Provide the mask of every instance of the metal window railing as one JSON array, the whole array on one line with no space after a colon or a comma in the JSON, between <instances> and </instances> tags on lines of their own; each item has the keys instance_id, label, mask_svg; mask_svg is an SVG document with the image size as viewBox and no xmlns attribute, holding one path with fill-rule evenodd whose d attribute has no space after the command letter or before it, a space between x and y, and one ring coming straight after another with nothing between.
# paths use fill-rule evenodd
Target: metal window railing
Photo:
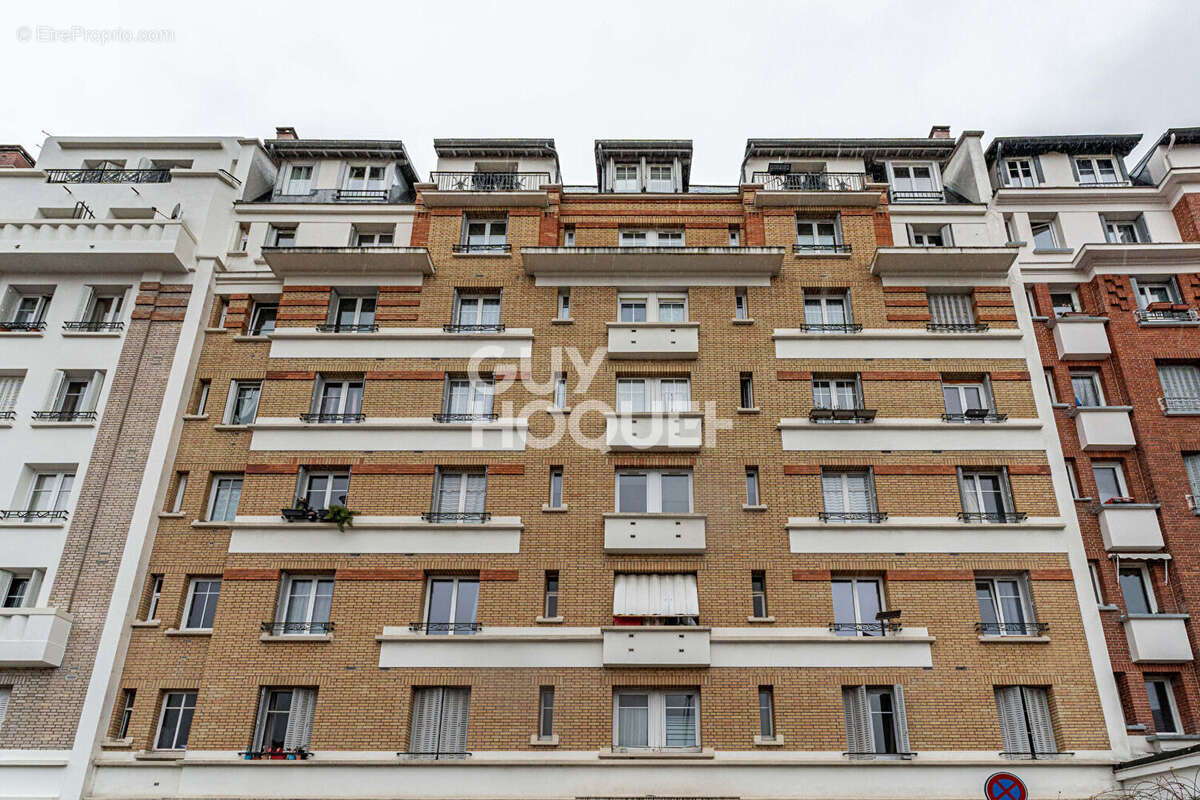
<instances>
[{"instance_id":1,"label":"metal window railing","mask_svg":"<svg viewBox=\"0 0 1200 800\"><path fill-rule=\"evenodd\" d=\"M975 626L976 631L985 635L1001 636L1005 635L1012 636L1035 636L1046 632L1049 628L1049 623L1033 621L1027 622L978 622Z\"/></svg>"},{"instance_id":2,"label":"metal window railing","mask_svg":"<svg viewBox=\"0 0 1200 800\"><path fill-rule=\"evenodd\" d=\"M361 190L337 189L335 195L335 199L339 201L348 202L387 202L389 198L389 190L385 189L369 190Z\"/></svg>"},{"instance_id":3,"label":"metal window railing","mask_svg":"<svg viewBox=\"0 0 1200 800\"><path fill-rule=\"evenodd\" d=\"M989 330L989 325L986 323L951 323L931 322L926 324L926 330L932 332L985 332Z\"/></svg>"},{"instance_id":4,"label":"metal window railing","mask_svg":"<svg viewBox=\"0 0 1200 800\"><path fill-rule=\"evenodd\" d=\"M768 172L754 172L752 176L753 183L762 185L765 191L864 191L866 182L866 175L862 173L804 172L791 172L784 174L775 174Z\"/></svg>"},{"instance_id":5,"label":"metal window railing","mask_svg":"<svg viewBox=\"0 0 1200 800\"><path fill-rule=\"evenodd\" d=\"M944 191L903 191L892 189L888 189L889 202L894 203L940 203L945 202L945 196Z\"/></svg>"},{"instance_id":6,"label":"metal window railing","mask_svg":"<svg viewBox=\"0 0 1200 800\"><path fill-rule=\"evenodd\" d=\"M852 246L848 243L826 244L805 244L795 243L792 248L794 253L798 254L823 253L835 254L852 252Z\"/></svg>"},{"instance_id":7,"label":"metal window railing","mask_svg":"<svg viewBox=\"0 0 1200 800\"><path fill-rule=\"evenodd\" d=\"M336 624L332 621L316 622L289 622L263 621L260 626L261 630L265 633L278 636L287 635L323 635L333 632Z\"/></svg>"},{"instance_id":8,"label":"metal window railing","mask_svg":"<svg viewBox=\"0 0 1200 800\"><path fill-rule=\"evenodd\" d=\"M844 751L843 754L851 759L863 760L870 759L881 759L898 758L904 760L908 760L913 758L918 754L914 752L891 752L883 753L872 751Z\"/></svg>"},{"instance_id":9,"label":"metal window railing","mask_svg":"<svg viewBox=\"0 0 1200 800\"><path fill-rule=\"evenodd\" d=\"M873 421L876 417L878 410L862 408L837 408L815 407L810 410L809 419L814 422L849 422L864 423Z\"/></svg>"},{"instance_id":10,"label":"metal window railing","mask_svg":"<svg viewBox=\"0 0 1200 800\"><path fill-rule=\"evenodd\" d=\"M408 751L398 752L396 756L412 759L446 760L451 759L463 759L471 757L472 753L468 751L442 751Z\"/></svg>"},{"instance_id":11,"label":"metal window railing","mask_svg":"<svg viewBox=\"0 0 1200 800\"><path fill-rule=\"evenodd\" d=\"M997 511L995 512L959 512L958 517L962 522L1007 523L1015 523L1024 521L1028 518L1026 512Z\"/></svg>"},{"instance_id":12,"label":"metal window railing","mask_svg":"<svg viewBox=\"0 0 1200 800\"><path fill-rule=\"evenodd\" d=\"M449 323L442 326L444 332L453 333L482 333L501 332L505 331L505 325L497 323L495 324L463 324Z\"/></svg>"},{"instance_id":13,"label":"metal window railing","mask_svg":"<svg viewBox=\"0 0 1200 800\"><path fill-rule=\"evenodd\" d=\"M461 243L452 246L452 253L494 253L501 254L511 252L511 245L507 243L495 244Z\"/></svg>"},{"instance_id":14,"label":"metal window railing","mask_svg":"<svg viewBox=\"0 0 1200 800\"><path fill-rule=\"evenodd\" d=\"M123 330L125 325L123 321L97 321L85 320L83 321L68 321L63 323L63 329L70 331L84 331L89 332L112 331L118 331Z\"/></svg>"},{"instance_id":15,"label":"metal window railing","mask_svg":"<svg viewBox=\"0 0 1200 800\"><path fill-rule=\"evenodd\" d=\"M325 323L316 325L316 329L320 332L335 333L366 333L377 332L379 328L378 324L351 324L329 323Z\"/></svg>"},{"instance_id":16,"label":"metal window railing","mask_svg":"<svg viewBox=\"0 0 1200 800\"><path fill-rule=\"evenodd\" d=\"M44 330L46 326L45 320L37 321L0 321L0 330L9 331L20 331L35 332Z\"/></svg>"},{"instance_id":17,"label":"metal window railing","mask_svg":"<svg viewBox=\"0 0 1200 800\"><path fill-rule=\"evenodd\" d=\"M166 169L47 169L47 183L165 183L171 181L170 170Z\"/></svg>"},{"instance_id":18,"label":"metal window railing","mask_svg":"<svg viewBox=\"0 0 1200 800\"><path fill-rule=\"evenodd\" d=\"M238 757L247 760L306 760L311 756L311 752L302 747L289 750L280 749L264 750L255 750L249 749L238 752Z\"/></svg>"},{"instance_id":19,"label":"metal window railing","mask_svg":"<svg viewBox=\"0 0 1200 800\"><path fill-rule=\"evenodd\" d=\"M535 191L550 183L550 174L546 172L465 172L433 171L429 180L435 184L438 191L518 192L516 191Z\"/></svg>"},{"instance_id":20,"label":"metal window railing","mask_svg":"<svg viewBox=\"0 0 1200 800\"><path fill-rule=\"evenodd\" d=\"M860 324L848 323L822 323L814 324L804 323L799 325L799 329L806 332L825 333L860 333L864 327Z\"/></svg>"},{"instance_id":21,"label":"metal window railing","mask_svg":"<svg viewBox=\"0 0 1200 800\"><path fill-rule=\"evenodd\" d=\"M1183 396L1166 396L1158 398L1160 407L1163 411L1174 412L1185 412L1200 413L1200 395L1187 395Z\"/></svg>"},{"instance_id":22,"label":"metal window railing","mask_svg":"<svg viewBox=\"0 0 1200 800\"><path fill-rule=\"evenodd\" d=\"M37 519L51 519L66 520L69 513L65 510L43 510L21 509L9 509L7 510L0 510L0 519L22 519L26 520Z\"/></svg>"},{"instance_id":23,"label":"metal window railing","mask_svg":"<svg viewBox=\"0 0 1200 800\"><path fill-rule=\"evenodd\" d=\"M823 511L818 513L818 517L821 521L828 522L844 523L851 522L880 523L888 519L888 512L871 511L863 512L827 512Z\"/></svg>"},{"instance_id":24,"label":"metal window railing","mask_svg":"<svg viewBox=\"0 0 1200 800\"><path fill-rule=\"evenodd\" d=\"M1060 757L1075 755L1074 751L1000 751L999 754L1002 758L1011 759L1029 759L1033 760L1046 759L1052 759Z\"/></svg>"},{"instance_id":25,"label":"metal window railing","mask_svg":"<svg viewBox=\"0 0 1200 800\"><path fill-rule=\"evenodd\" d=\"M477 622L416 622L408 624L411 632L439 634L443 633L466 634L476 633L482 631L482 625Z\"/></svg>"},{"instance_id":26,"label":"metal window railing","mask_svg":"<svg viewBox=\"0 0 1200 800\"><path fill-rule=\"evenodd\" d=\"M6 409L4 410L0 410L0 420L16 420L16 411L12 409Z\"/></svg>"},{"instance_id":27,"label":"metal window railing","mask_svg":"<svg viewBox=\"0 0 1200 800\"><path fill-rule=\"evenodd\" d=\"M359 413L334 413L313 412L300 414L300 421L308 423L362 423L365 419L365 414Z\"/></svg>"},{"instance_id":28,"label":"metal window railing","mask_svg":"<svg viewBox=\"0 0 1200 800\"><path fill-rule=\"evenodd\" d=\"M1189 308L1187 309L1169 309L1161 310L1139 309L1134 311L1135 318L1140 323L1200 322L1200 315L1195 309Z\"/></svg>"},{"instance_id":29,"label":"metal window railing","mask_svg":"<svg viewBox=\"0 0 1200 800\"><path fill-rule=\"evenodd\" d=\"M961 413L946 413L942 414L943 421L950 422L975 422L980 423L993 422L997 423L1007 420L1007 414L994 412L987 409L969 409Z\"/></svg>"},{"instance_id":30,"label":"metal window railing","mask_svg":"<svg viewBox=\"0 0 1200 800\"><path fill-rule=\"evenodd\" d=\"M33 411L33 419L41 421L56 421L60 422L79 421L93 421L97 419L98 412L77 410L73 411L55 410Z\"/></svg>"},{"instance_id":31,"label":"metal window railing","mask_svg":"<svg viewBox=\"0 0 1200 800\"><path fill-rule=\"evenodd\" d=\"M490 519L492 515L488 512L447 512L431 511L429 512L423 512L421 516L424 521L429 522L458 522L481 523Z\"/></svg>"},{"instance_id":32,"label":"metal window railing","mask_svg":"<svg viewBox=\"0 0 1200 800\"><path fill-rule=\"evenodd\" d=\"M496 413L436 413L432 415L433 421L441 423L472 422L489 422L497 420L500 416Z\"/></svg>"}]
</instances>

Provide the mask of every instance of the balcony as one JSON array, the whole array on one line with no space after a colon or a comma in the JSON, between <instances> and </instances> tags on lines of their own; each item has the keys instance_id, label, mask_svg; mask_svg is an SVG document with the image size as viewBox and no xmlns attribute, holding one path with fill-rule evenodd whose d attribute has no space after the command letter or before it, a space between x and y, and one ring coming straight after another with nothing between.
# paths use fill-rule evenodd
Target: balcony
<instances>
[{"instance_id":1,"label":"balcony","mask_svg":"<svg viewBox=\"0 0 1200 800\"><path fill-rule=\"evenodd\" d=\"M661 282L671 286L686 286L695 281L715 282L722 279L742 285L768 286L771 277L780 273L786 249L782 247L683 247L676 246L645 247L523 247L521 253L525 272L538 279L538 285L574 284L617 285L633 279L642 282Z\"/></svg>"},{"instance_id":2,"label":"balcony","mask_svg":"<svg viewBox=\"0 0 1200 800\"><path fill-rule=\"evenodd\" d=\"M1182 396L1166 396L1158 398L1159 405L1165 414L1190 414L1188 415L1200 414L1200 395L1184 395Z\"/></svg>"},{"instance_id":3,"label":"balcony","mask_svg":"<svg viewBox=\"0 0 1200 800\"><path fill-rule=\"evenodd\" d=\"M332 423L352 424L364 422L366 418L364 413L340 413L310 412L299 415L300 421L306 423L315 423L319 424Z\"/></svg>"},{"instance_id":4,"label":"balcony","mask_svg":"<svg viewBox=\"0 0 1200 800\"><path fill-rule=\"evenodd\" d=\"M878 412L874 409L858 408L841 408L815 407L809 411L809 420L814 422L837 423L866 423L874 421Z\"/></svg>"},{"instance_id":5,"label":"balcony","mask_svg":"<svg viewBox=\"0 0 1200 800\"><path fill-rule=\"evenodd\" d=\"M1153 303L1147 308L1134 311L1135 318L1140 326L1200 326L1200 314L1194 309L1185 304Z\"/></svg>"},{"instance_id":6,"label":"balcony","mask_svg":"<svg viewBox=\"0 0 1200 800\"><path fill-rule=\"evenodd\" d=\"M171 181L170 169L85 169L51 169L46 171L48 183L87 183L110 184L141 183L167 183Z\"/></svg>"},{"instance_id":7,"label":"balcony","mask_svg":"<svg viewBox=\"0 0 1200 800\"><path fill-rule=\"evenodd\" d=\"M606 440L609 450L674 451L700 450L703 440L702 427L703 415L699 413L669 413L640 412L606 414Z\"/></svg>"},{"instance_id":8,"label":"balcony","mask_svg":"<svg viewBox=\"0 0 1200 800\"><path fill-rule=\"evenodd\" d=\"M605 551L616 553L646 553L679 554L703 553L706 549L706 516L701 514L622 513L604 513Z\"/></svg>"},{"instance_id":9,"label":"balcony","mask_svg":"<svg viewBox=\"0 0 1200 800\"><path fill-rule=\"evenodd\" d=\"M603 665L609 667L705 667L711 663L710 629L706 628L675 626L631 627L607 627L603 629L603 646L602 655Z\"/></svg>"},{"instance_id":10,"label":"balcony","mask_svg":"<svg viewBox=\"0 0 1200 800\"><path fill-rule=\"evenodd\" d=\"M426 247L359 246L329 247L288 246L284 247L262 247L262 256L274 274L280 278L321 275L326 276L386 276L392 280L398 275L433 275L434 269Z\"/></svg>"},{"instance_id":11,"label":"balcony","mask_svg":"<svg viewBox=\"0 0 1200 800\"><path fill-rule=\"evenodd\" d=\"M53 219L43 220L0 221L0 269L7 271L34 271L51 273L74 272L89 274L158 271L177 274L191 271L197 240L185 224L178 220L101 220Z\"/></svg>"},{"instance_id":12,"label":"balcony","mask_svg":"<svg viewBox=\"0 0 1200 800\"><path fill-rule=\"evenodd\" d=\"M698 322L651 322L631 323L607 322L608 338L608 359L693 359L698 357Z\"/></svg>"},{"instance_id":13,"label":"balcony","mask_svg":"<svg viewBox=\"0 0 1200 800\"><path fill-rule=\"evenodd\" d=\"M945 203L945 192L941 190L918 191L906 190L899 190L888 188L888 194L889 202L893 204L920 203Z\"/></svg>"},{"instance_id":14,"label":"balcony","mask_svg":"<svg viewBox=\"0 0 1200 800\"><path fill-rule=\"evenodd\" d=\"M1138 503L1107 503L1099 506L1097 513L1101 535L1106 551L1155 551L1163 548L1164 542L1157 514L1158 504Z\"/></svg>"},{"instance_id":15,"label":"balcony","mask_svg":"<svg viewBox=\"0 0 1200 800\"><path fill-rule=\"evenodd\" d=\"M0 608L0 667L60 667L62 662L73 620L72 615L56 608Z\"/></svg>"},{"instance_id":16,"label":"balcony","mask_svg":"<svg viewBox=\"0 0 1200 800\"><path fill-rule=\"evenodd\" d=\"M1188 616L1184 614L1129 614L1122 618L1132 662L1180 663L1193 661L1193 654L1189 641L1185 623Z\"/></svg>"},{"instance_id":17,"label":"balcony","mask_svg":"<svg viewBox=\"0 0 1200 800\"><path fill-rule=\"evenodd\" d=\"M95 422L98 417L98 412L91 410L42 410L33 412L33 419L37 422L59 422L63 423L76 422Z\"/></svg>"},{"instance_id":18,"label":"balcony","mask_svg":"<svg viewBox=\"0 0 1200 800\"><path fill-rule=\"evenodd\" d=\"M457 206L461 207L484 206L492 207L503 206L515 207L526 206L544 207L548 201L548 192L543 188L551 184L551 177L549 172L525 172L435 171L430 174L430 185L426 185L421 195L426 207Z\"/></svg>"},{"instance_id":19,"label":"balcony","mask_svg":"<svg viewBox=\"0 0 1200 800\"><path fill-rule=\"evenodd\" d=\"M1061 360L1094 360L1108 357L1112 352L1106 333L1107 318L1082 315L1067 315L1049 319L1048 324L1052 327L1053 337Z\"/></svg>"},{"instance_id":20,"label":"balcony","mask_svg":"<svg viewBox=\"0 0 1200 800\"><path fill-rule=\"evenodd\" d=\"M435 514L392 516L358 514L351 525L340 531L334 522L308 521L297 523L288 522L276 515L258 516L240 516L232 521L191 523L194 529L224 528L230 530L229 553L285 553L308 554L328 553L453 554L476 554L519 553L523 525L519 516L465 515L460 519Z\"/></svg>"},{"instance_id":21,"label":"balcony","mask_svg":"<svg viewBox=\"0 0 1200 800\"><path fill-rule=\"evenodd\" d=\"M868 189L866 175L861 173L799 172L794 173L776 174L769 172L754 172L751 181L762 186L755 194L754 204L759 207L778 206L848 206L873 207L879 204L881 194L879 189Z\"/></svg>"},{"instance_id":22,"label":"balcony","mask_svg":"<svg viewBox=\"0 0 1200 800\"><path fill-rule=\"evenodd\" d=\"M880 277L962 277L1002 279L1006 276L1020 248L1007 246L941 247L894 246L877 248L870 267L871 274Z\"/></svg>"},{"instance_id":23,"label":"balcony","mask_svg":"<svg viewBox=\"0 0 1200 800\"><path fill-rule=\"evenodd\" d=\"M1131 406L1096 406L1094 407L1073 407L1069 413L1074 416L1078 436L1082 450L1086 451L1103 450L1120 450L1131 449L1136 445L1130 419Z\"/></svg>"},{"instance_id":24,"label":"balcony","mask_svg":"<svg viewBox=\"0 0 1200 800\"><path fill-rule=\"evenodd\" d=\"M63 323L63 329L67 334L78 333L110 333L114 334L118 333L124 329L125 325L124 321L104 321L84 320L82 321L68 321Z\"/></svg>"},{"instance_id":25,"label":"balcony","mask_svg":"<svg viewBox=\"0 0 1200 800\"><path fill-rule=\"evenodd\" d=\"M528 429L528 418L502 417L492 414L438 414L412 418L369 417L359 414L331 414L309 413L299 417L260 417L251 424L251 451L366 451L385 452L416 451L436 452L451 451L476 452L525 450Z\"/></svg>"},{"instance_id":26,"label":"balcony","mask_svg":"<svg viewBox=\"0 0 1200 800\"><path fill-rule=\"evenodd\" d=\"M978 512L959 512L957 516L959 520L965 523L982 524L1014 524L1021 523L1027 520L1026 512L1002 511L980 511Z\"/></svg>"}]
</instances>

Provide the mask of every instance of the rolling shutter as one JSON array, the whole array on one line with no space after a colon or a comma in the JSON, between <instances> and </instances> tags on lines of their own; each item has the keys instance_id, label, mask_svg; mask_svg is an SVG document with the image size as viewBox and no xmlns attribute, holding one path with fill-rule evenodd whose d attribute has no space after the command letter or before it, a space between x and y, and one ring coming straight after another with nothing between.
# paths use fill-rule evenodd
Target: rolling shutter
<instances>
[{"instance_id":1,"label":"rolling shutter","mask_svg":"<svg viewBox=\"0 0 1200 800\"><path fill-rule=\"evenodd\" d=\"M971 296L967 293L935 293L928 296L931 317L931 321L936 324L972 324L974 320L971 305Z\"/></svg>"},{"instance_id":2,"label":"rolling shutter","mask_svg":"<svg viewBox=\"0 0 1200 800\"><path fill-rule=\"evenodd\" d=\"M1046 689L1038 687L1021 687L1021 691L1032 737L1033 750L1034 754L1056 754L1057 750Z\"/></svg>"},{"instance_id":3,"label":"rolling shutter","mask_svg":"<svg viewBox=\"0 0 1200 800\"><path fill-rule=\"evenodd\" d=\"M892 686L895 729L897 747L898 753L909 753L910 749L903 689L900 683Z\"/></svg>"},{"instance_id":4,"label":"rolling shutter","mask_svg":"<svg viewBox=\"0 0 1200 800\"><path fill-rule=\"evenodd\" d=\"M466 688L442 688L441 728L438 743L438 752L443 753L458 754L465 753L467 749L467 736L470 690Z\"/></svg>"},{"instance_id":5,"label":"rolling shutter","mask_svg":"<svg viewBox=\"0 0 1200 800\"><path fill-rule=\"evenodd\" d=\"M11 695L11 689L8 687L0 688L0 730L2 730L7 710Z\"/></svg>"},{"instance_id":6,"label":"rolling shutter","mask_svg":"<svg viewBox=\"0 0 1200 800\"><path fill-rule=\"evenodd\" d=\"M999 719L1002 732L1003 750L1007 755L1031 753L1030 742L1025 722L1020 686L995 687L995 695Z\"/></svg>"},{"instance_id":7,"label":"rolling shutter","mask_svg":"<svg viewBox=\"0 0 1200 800\"><path fill-rule=\"evenodd\" d=\"M666 617L699 615L696 576L691 574L621 574L614 577L613 616L633 616Z\"/></svg>"},{"instance_id":8,"label":"rolling shutter","mask_svg":"<svg viewBox=\"0 0 1200 800\"><path fill-rule=\"evenodd\" d=\"M315 712L316 690L308 688L297 688L292 690L292 698L285 737L284 747L288 750L299 748L307 749L309 746Z\"/></svg>"},{"instance_id":9,"label":"rolling shutter","mask_svg":"<svg viewBox=\"0 0 1200 800\"><path fill-rule=\"evenodd\" d=\"M847 745L847 751L851 754L851 758L869 758L875 751L865 685L864 686L843 687L843 698Z\"/></svg>"},{"instance_id":10,"label":"rolling shutter","mask_svg":"<svg viewBox=\"0 0 1200 800\"><path fill-rule=\"evenodd\" d=\"M15 408L18 396L24 380L23 376L17 375L10 375L8 376L0 376L0 411L9 411Z\"/></svg>"},{"instance_id":11,"label":"rolling shutter","mask_svg":"<svg viewBox=\"0 0 1200 800\"><path fill-rule=\"evenodd\" d=\"M409 753L424 753L433 754L437 752L441 716L442 688L416 688L413 695L412 726L409 744Z\"/></svg>"}]
</instances>

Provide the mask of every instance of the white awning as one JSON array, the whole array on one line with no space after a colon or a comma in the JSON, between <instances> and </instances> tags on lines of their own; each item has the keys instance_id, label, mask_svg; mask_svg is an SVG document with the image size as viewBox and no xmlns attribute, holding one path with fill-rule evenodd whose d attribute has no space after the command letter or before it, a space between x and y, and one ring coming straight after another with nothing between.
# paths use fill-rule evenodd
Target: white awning
<instances>
[{"instance_id":1,"label":"white awning","mask_svg":"<svg viewBox=\"0 0 1200 800\"><path fill-rule=\"evenodd\" d=\"M699 614L696 576L692 574L619 574L615 576L614 588L613 615L618 616L648 616L652 617L695 616Z\"/></svg>"},{"instance_id":2,"label":"white awning","mask_svg":"<svg viewBox=\"0 0 1200 800\"><path fill-rule=\"evenodd\" d=\"M1120 553L1109 553L1108 558L1115 560L1170 560L1172 556L1166 553L1125 552Z\"/></svg>"}]
</instances>

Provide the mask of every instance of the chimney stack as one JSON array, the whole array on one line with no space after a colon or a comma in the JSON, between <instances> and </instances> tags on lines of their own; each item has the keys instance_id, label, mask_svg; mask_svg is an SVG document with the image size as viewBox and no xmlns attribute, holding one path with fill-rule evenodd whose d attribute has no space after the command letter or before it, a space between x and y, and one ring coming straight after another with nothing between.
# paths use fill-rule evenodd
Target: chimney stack
<instances>
[{"instance_id":1,"label":"chimney stack","mask_svg":"<svg viewBox=\"0 0 1200 800\"><path fill-rule=\"evenodd\" d=\"M927 138L934 139L950 139L950 125L933 125L930 130Z\"/></svg>"},{"instance_id":2,"label":"chimney stack","mask_svg":"<svg viewBox=\"0 0 1200 800\"><path fill-rule=\"evenodd\" d=\"M299 138L295 128L290 126L276 126L276 140L296 140Z\"/></svg>"}]
</instances>

